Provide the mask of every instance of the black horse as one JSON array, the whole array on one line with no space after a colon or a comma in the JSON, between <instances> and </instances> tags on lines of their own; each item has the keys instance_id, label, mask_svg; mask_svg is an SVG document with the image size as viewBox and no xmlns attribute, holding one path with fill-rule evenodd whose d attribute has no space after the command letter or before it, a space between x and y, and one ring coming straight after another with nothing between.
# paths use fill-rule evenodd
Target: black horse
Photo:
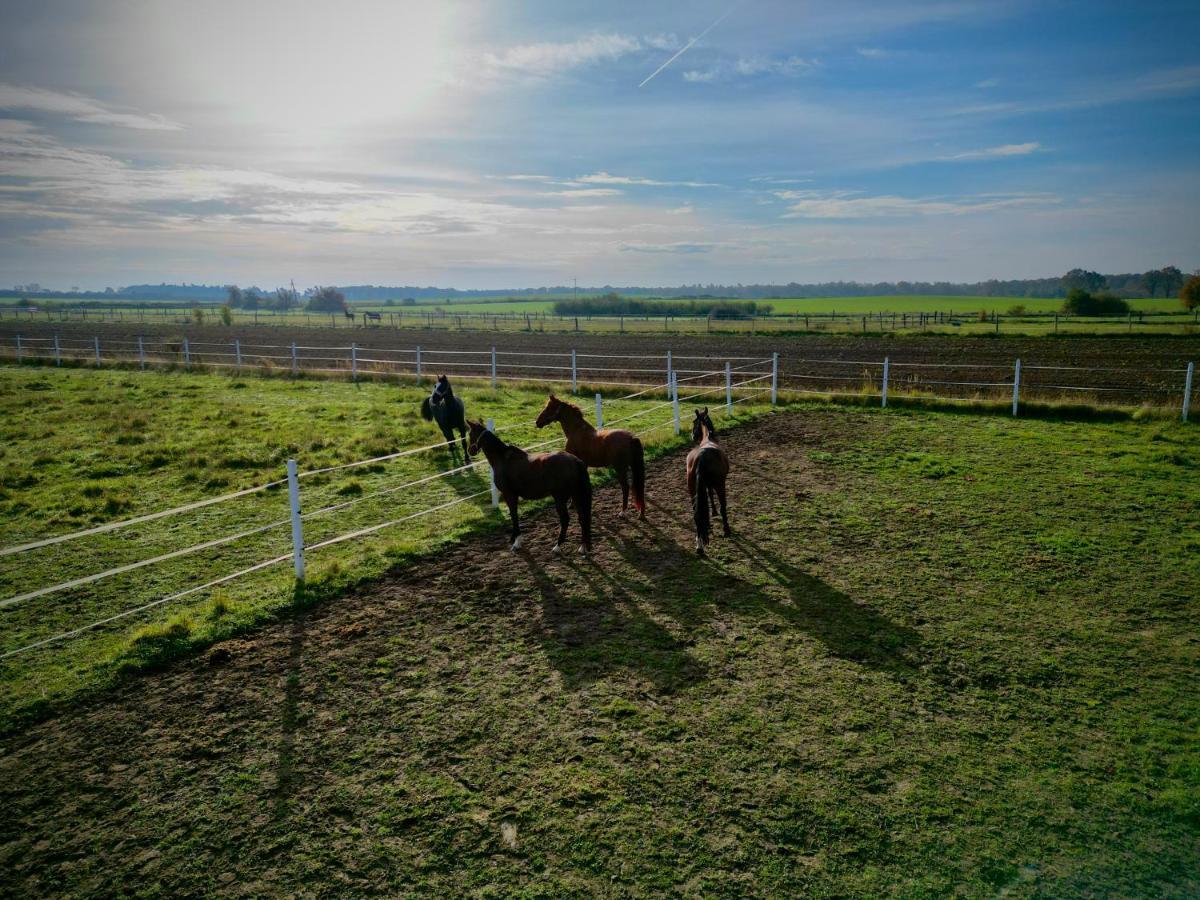
<instances>
[{"instance_id":1,"label":"black horse","mask_svg":"<svg viewBox=\"0 0 1200 900\"><path fill-rule=\"evenodd\" d=\"M446 375L439 375L431 395L422 401L421 414L426 421L436 421L444 436L453 456L457 456L457 448L453 432L456 428L460 433L465 461L470 462L471 458L468 447L465 407L463 400L455 396Z\"/></svg>"}]
</instances>

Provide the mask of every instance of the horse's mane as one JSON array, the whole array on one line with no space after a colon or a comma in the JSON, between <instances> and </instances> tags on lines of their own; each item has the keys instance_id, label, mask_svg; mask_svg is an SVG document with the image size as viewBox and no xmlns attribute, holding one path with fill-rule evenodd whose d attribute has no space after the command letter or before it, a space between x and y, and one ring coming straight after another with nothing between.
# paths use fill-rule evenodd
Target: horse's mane
<instances>
[{"instance_id":1,"label":"horse's mane","mask_svg":"<svg viewBox=\"0 0 1200 900\"><path fill-rule=\"evenodd\" d=\"M578 405L556 398L557 402L567 411L575 417L579 421L587 424L582 411ZM563 414L560 411L560 416Z\"/></svg>"}]
</instances>

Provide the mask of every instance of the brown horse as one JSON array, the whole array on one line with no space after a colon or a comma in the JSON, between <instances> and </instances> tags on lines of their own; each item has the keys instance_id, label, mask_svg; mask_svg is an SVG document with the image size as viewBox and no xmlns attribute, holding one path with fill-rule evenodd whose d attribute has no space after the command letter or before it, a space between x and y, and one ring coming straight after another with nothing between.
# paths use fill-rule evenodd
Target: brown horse
<instances>
[{"instance_id":1,"label":"brown horse","mask_svg":"<svg viewBox=\"0 0 1200 900\"><path fill-rule=\"evenodd\" d=\"M519 448L505 443L481 423L468 421L469 435L469 453L474 456L482 450L492 469L496 486L508 507L512 523L511 548L514 552L521 547L521 536L518 518L518 499L540 499L553 495L560 522L560 531L552 552L557 553L566 539L569 521L568 500L574 501L582 532L581 551L585 556L591 549L591 517L592 489L587 466L572 454L561 451L531 455Z\"/></svg>"},{"instance_id":2,"label":"brown horse","mask_svg":"<svg viewBox=\"0 0 1200 900\"><path fill-rule=\"evenodd\" d=\"M638 437L628 430L616 429L597 430L586 420L578 406L559 399L550 393L547 403L534 422L539 429L553 422L559 422L567 439L565 449L591 467L614 469L622 490L622 517L628 509L630 486L629 476L632 471L633 501L641 519L645 519L645 472L643 444Z\"/></svg>"},{"instance_id":3,"label":"brown horse","mask_svg":"<svg viewBox=\"0 0 1200 900\"><path fill-rule=\"evenodd\" d=\"M692 430L692 439L695 446L688 454L686 463L687 487L692 501L696 531L696 551L699 556L705 556L705 547L711 536L710 502L712 506L712 514L716 516L718 500L725 537L732 535L727 514L726 495L726 480L730 469L728 457L716 440L716 432L706 407L701 410L696 410Z\"/></svg>"}]
</instances>

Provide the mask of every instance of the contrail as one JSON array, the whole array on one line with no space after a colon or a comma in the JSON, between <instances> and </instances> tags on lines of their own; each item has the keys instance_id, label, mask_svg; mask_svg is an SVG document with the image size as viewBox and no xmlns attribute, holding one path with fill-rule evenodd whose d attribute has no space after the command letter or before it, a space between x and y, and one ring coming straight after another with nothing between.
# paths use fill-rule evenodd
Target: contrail
<instances>
[{"instance_id":1,"label":"contrail","mask_svg":"<svg viewBox=\"0 0 1200 900\"><path fill-rule=\"evenodd\" d=\"M736 4L724 14L706 28L698 35L690 40L685 45L638 85L639 89L650 81L693 46L699 40L703 38L706 34L723 21L736 9Z\"/></svg>"}]
</instances>

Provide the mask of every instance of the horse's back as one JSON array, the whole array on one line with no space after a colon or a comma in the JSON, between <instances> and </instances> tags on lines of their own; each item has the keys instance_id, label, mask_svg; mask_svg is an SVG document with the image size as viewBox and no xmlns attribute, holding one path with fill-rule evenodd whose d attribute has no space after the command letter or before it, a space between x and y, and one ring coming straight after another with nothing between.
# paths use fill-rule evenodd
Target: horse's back
<instances>
[{"instance_id":1,"label":"horse's back","mask_svg":"<svg viewBox=\"0 0 1200 900\"><path fill-rule=\"evenodd\" d=\"M633 432L623 429L602 429L578 440L569 441L568 446L586 465L594 467L617 467L627 465L631 462L635 447L641 442Z\"/></svg>"}]
</instances>

